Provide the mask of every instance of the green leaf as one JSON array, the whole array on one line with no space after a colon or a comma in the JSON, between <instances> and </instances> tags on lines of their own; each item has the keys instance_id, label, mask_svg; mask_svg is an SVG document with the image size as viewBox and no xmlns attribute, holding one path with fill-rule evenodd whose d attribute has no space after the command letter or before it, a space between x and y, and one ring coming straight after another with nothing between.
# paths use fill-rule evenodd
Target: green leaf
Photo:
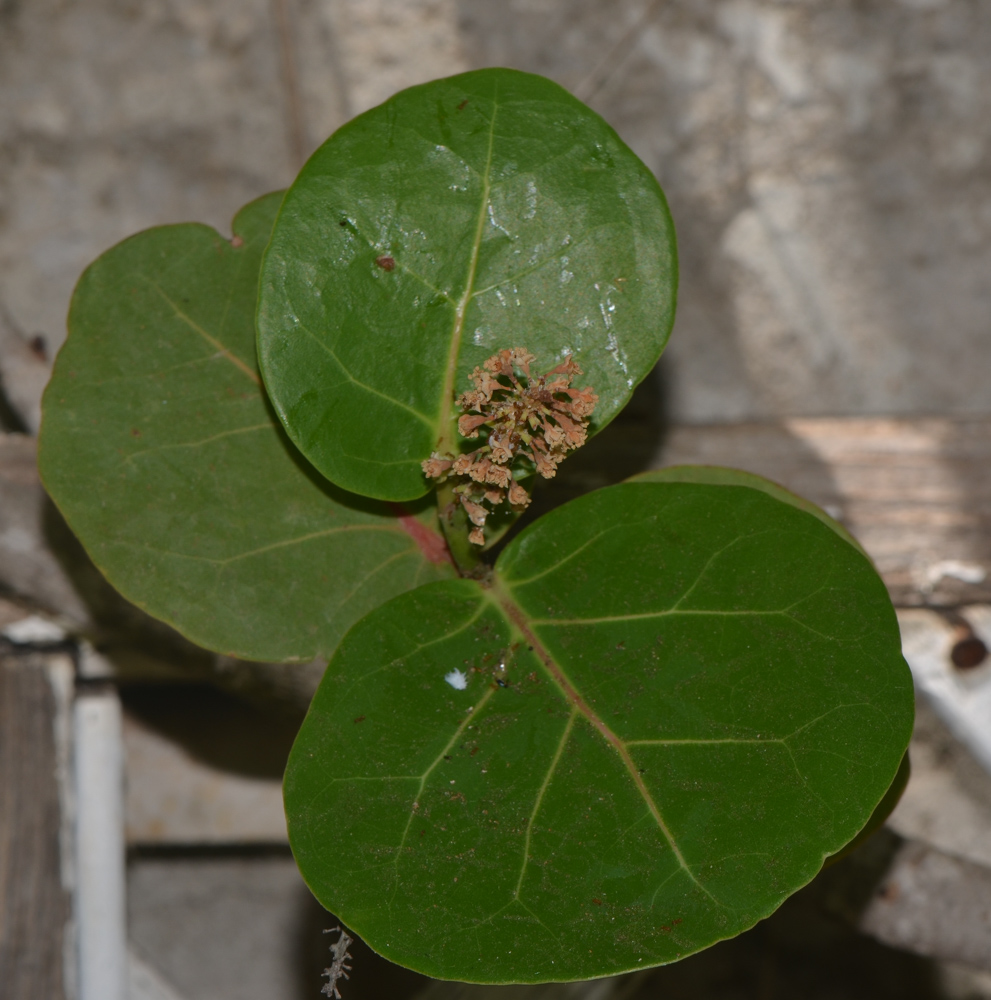
<instances>
[{"instance_id":1,"label":"green leaf","mask_svg":"<svg viewBox=\"0 0 991 1000\"><path fill-rule=\"evenodd\" d=\"M382 601L423 582L454 575L448 566L431 563L414 536L439 542L432 509L401 518L386 506L344 493L319 477L287 440L267 402L256 366L253 317L260 259L282 197L280 192L250 204L235 218L232 243L207 226L189 224L149 229L103 254L81 277L69 312L69 335L45 395L39 461L45 486L99 568L128 599L204 646L242 657L278 661L329 655L351 624Z\"/></svg>"},{"instance_id":2,"label":"green leaf","mask_svg":"<svg viewBox=\"0 0 991 1000\"><path fill-rule=\"evenodd\" d=\"M737 469L718 466L694 465L681 465L652 470L631 477L629 482L675 482L738 486L759 490L779 500L811 514L866 556L870 558L857 539L842 525L817 505L773 481L753 473Z\"/></svg>"},{"instance_id":3,"label":"green leaf","mask_svg":"<svg viewBox=\"0 0 991 1000\"><path fill-rule=\"evenodd\" d=\"M382 606L352 628L331 662L289 759L285 791L291 843L302 873L319 900L387 958L433 976L494 983L590 978L671 962L748 928L771 912L861 830L893 781L912 731L913 695L894 613L882 582L864 556L815 517L760 490L736 486L632 482L601 490L552 511L516 538L501 555L491 587L464 580L426 585Z\"/></svg>"},{"instance_id":4,"label":"green leaf","mask_svg":"<svg viewBox=\"0 0 991 1000\"><path fill-rule=\"evenodd\" d=\"M663 194L649 171L600 117L548 79L511 70L485 69L411 88L346 124L313 155L286 196L262 269L258 319L261 366L272 401L293 441L323 474L346 489L384 499L407 500L428 491L419 465L434 449L457 450L453 396L469 388L469 372L499 349L524 346L537 356L534 371L546 371L572 353L600 397L592 430L608 424L658 359L673 322L677 273L674 231Z\"/></svg>"},{"instance_id":5,"label":"green leaf","mask_svg":"<svg viewBox=\"0 0 991 1000\"><path fill-rule=\"evenodd\" d=\"M851 841L837 852L829 856L824 863L824 867L828 867L846 857L859 847L882 827L897 806L908 784L911 774L910 752L906 751L902 758L899 768L888 790L875 808L871 816L865 825Z\"/></svg>"},{"instance_id":6,"label":"green leaf","mask_svg":"<svg viewBox=\"0 0 991 1000\"><path fill-rule=\"evenodd\" d=\"M682 465L653 470L631 477L629 482L674 482L742 486L761 491L783 502L810 513L869 559L870 557L857 540L843 525L828 515L822 508L776 483L753 473L725 467L698 465ZM882 826L897 805L907 784L910 773L909 755L906 750L893 782L865 825L849 843L827 859L826 864L832 864L848 855Z\"/></svg>"}]
</instances>

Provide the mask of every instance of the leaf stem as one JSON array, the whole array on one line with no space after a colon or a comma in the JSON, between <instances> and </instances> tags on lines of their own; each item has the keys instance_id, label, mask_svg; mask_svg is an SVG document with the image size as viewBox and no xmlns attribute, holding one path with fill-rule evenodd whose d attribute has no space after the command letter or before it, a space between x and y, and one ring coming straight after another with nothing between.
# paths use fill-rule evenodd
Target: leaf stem
<instances>
[{"instance_id":1,"label":"leaf stem","mask_svg":"<svg viewBox=\"0 0 991 1000\"><path fill-rule=\"evenodd\" d=\"M480 549L472 544L468 538L471 526L466 512L453 491L454 483L449 481L438 484L437 491L438 518L453 560L461 576L473 578L480 576L486 570L481 558Z\"/></svg>"}]
</instances>

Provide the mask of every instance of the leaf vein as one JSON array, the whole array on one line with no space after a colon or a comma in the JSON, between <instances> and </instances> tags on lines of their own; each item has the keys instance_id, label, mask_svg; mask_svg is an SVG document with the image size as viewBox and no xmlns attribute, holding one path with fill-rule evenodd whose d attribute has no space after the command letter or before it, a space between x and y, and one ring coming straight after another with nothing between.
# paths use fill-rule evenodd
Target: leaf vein
<instances>
[{"instance_id":1,"label":"leaf vein","mask_svg":"<svg viewBox=\"0 0 991 1000\"><path fill-rule=\"evenodd\" d=\"M649 612L589 618L578 618L566 619L560 618L528 619L533 626L555 626L594 625L615 622L647 620L677 616L738 617L755 617L782 616L803 625L784 611L775 609L763 610L746 610L732 611L695 609L683 610L666 609L658 612Z\"/></svg>"},{"instance_id":2,"label":"leaf vein","mask_svg":"<svg viewBox=\"0 0 991 1000\"><path fill-rule=\"evenodd\" d=\"M780 743L789 737L782 738L776 737L768 737L766 738L731 738L709 739L644 739L624 740L624 745L628 747L635 746L699 745L742 744L757 744Z\"/></svg>"},{"instance_id":3,"label":"leaf vein","mask_svg":"<svg viewBox=\"0 0 991 1000\"><path fill-rule=\"evenodd\" d=\"M498 602L511 623L533 649L549 674L561 691L566 701L572 704L616 751L660 832L682 869L686 872L698 889L718 907L723 905L698 878L682 853L658 806L646 786L624 743L588 704L562 668L554 659L531 628L521 608L506 593L498 593ZM488 593L498 592L498 582Z\"/></svg>"},{"instance_id":4,"label":"leaf vein","mask_svg":"<svg viewBox=\"0 0 991 1000\"><path fill-rule=\"evenodd\" d=\"M518 901L526 870L530 860L529 853L533 826L545 795L563 753L579 710L574 705L565 726L549 767L539 790L532 810L527 823L524 840L522 864L513 897Z\"/></svg>"},{"instance_id":5,"label":"leaf vein","mask_svg":"<svg viewBox=\"0 0 991 1000\"><path fill-rule=\"evenodd\" d=\"M340 614L342 609L376 576L392 563L408 557L420 557L419 550L404 549L397 552L375 566L359 579L347 594L338 601L335 611L335 617Z\"/></svg>"},{"instance_id":6,"label":"leaf vein","mask_svg":"<svg viewBox=\"0 0 991 1000\"><path fill-rule=\"evenodd\" d=\"M159 445L154 446L130 453L123 459L122 464L126 465L143 456L168 450L188 448L195 448L236 435L267 429L273 429L273 424L269 421L264 423L223 431L205 438L189 442L178 442Z\"/></svg>"},{"instance_id":7,"label":"leaf vein","mask_svg":"<svg viewBox=\"0 0 991 1000\"><path fill-rule=\"evenodd\" d=\"M237 356L219 340L208 332L181 309L177 303L155 282L140 275L168 304L179 318L192 330L200 335L220 353L226 357L240 370L254 382L256 386L261 387L261 379L251 366Z\"/></svg>"},{"instance_id":8,"label":"leaf vein","mask_svg":"<svg viewBox=\"0 0 991 1000\"><path fill-rule=\"evenodd\" d=\"M440 450L452 450L453 442L448 440L450 415L454 400L454 387L455 373L461 345L466 312L473 295L473 290L480 248L491 190L491 172L494 144L495 128L498 111L498 90L493 96L493 109L488 139L488 148L483 177L482 197L472 247L465 287L456 308L442 392L437 428Z\"/></svg>"},{"instance_id":9,"label":"leaf vein","mask_svg":"<svg viewBox=\"0 0 991 1000\"><path fill-rule=\"evenodd\" d=\"M129 548L144 550L162 555L212 564L223 567L237 561L255 556L275 549L292 546L316 539L342 533L357 531L381 531L405 535L398 527L371 524L367 525L353 525L342 527L325 529L295 538L278 541L229 557L221 559L194 554L183 553L160 548L144 543L140 543L117 539L116 543Z\"/></svg>"},{"instance_id":10,"label":"leaf vein","mask_svg":"<svg viewBox=\"0 0 991 1000\"><path fill-rule=\"evenodd\" d=\"M489 687L482 696L467 713L449 740L444 746L430 765L419 777L420 784L410 808L410 813L400 841L396 848L394 857L395 879L395 885L390 905L394 900L399 887L399 864L413 819L417 812L421 796L425 790L427 781L432 773L456 743L469 723L473 722L492 696L494 688Z\"/></svg>"},{"instance_id":11,"label":"leaf vein","mask_svg":"<svg viewBox=\"0 0 991 1000\"><path fill-rule=\"evenodd\" d=\"M330 356L343 374L348 382L365 391L408 412L432 428L433 424L429 419L413 407L367 384L356 378L338 357L334 350L304 324L300 323L300 329Z\"/></svg>"}]
</instances>

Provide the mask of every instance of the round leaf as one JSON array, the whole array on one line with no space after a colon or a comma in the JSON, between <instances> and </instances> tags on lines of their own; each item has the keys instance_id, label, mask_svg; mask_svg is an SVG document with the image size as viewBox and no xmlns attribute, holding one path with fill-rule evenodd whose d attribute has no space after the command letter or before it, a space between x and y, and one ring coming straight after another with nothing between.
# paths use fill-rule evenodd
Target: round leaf
<instances>
[{"instance_id":1,"label":"round leaf","mask_svg":"<svg viewBox=\"0 0 991 1000\"><path fill-rule=\"evenodd\" d=\"M546 371L572 353L600 397L592 430L609 423L659 357L673 322L677 273L674 232L663 194L649 171L600 117L548 79L511 70L486 69L410 88L344 126L315 153L288 192L263 263L258 319L261 366L269 393L290 436L316 467L336 484L364 495L400 501L424 495L428 487L419 464L436 448L450 449L455 442L454 395L468 389L470 371L499 349L523 346L536 355L535 371Z\"/></svg>"},{"instance_id":2,"label":"round leaf","mask_svg":"<svg viewBox=\"0 0 991 1000\"><path fill-rule=\"evenodd\" d=\"M810 513L869 558L857 539L840 523L819 506L773 481L751 472L727 467L704 465L680 465L651 470L629 478L629 482L676 482L749 487L766 493L774 498Z\"/></svg>"},{"instance_id":3,"label":"round leaf","mask_svg":"<svg viewBox=\"0 0 991 1000\"><path fill-rule=\"evenodd\" d=\"M148 229L106 252L83 274L72 300L68 336L45 395L39 461L46 487L98 567L128 599L204 646L242 657L277 661L329 655L350 625L379 603L408 588L452 573L433 549L416 541L432 536L429 525L333 487L317 474L290 444L267 403L256 364L253 319L260 259L282 196L277 193L250 204L237 216L231 243L207 226L191 224Z\"/></svg>"},{"instance_id":4,"label":"round leaf","mask_svg":"<svg viewBox=\"0 0 991 1000\"><path fill-rule=\"evenodd\" d=\"M432 976L495 983L591 978L670 962L749 928L817 874L826 858L854 839L893 782L911 733L914 700L894 613L882 583L864 556L815 517L754 488L684 483L628 483L589 494L543 517L505 549L489 588L467 580L431 584L392 600L352 628L331 662L292 752L285 785L291 843L302 873L319 900L386 957Z\"/></svg>"}]
</instances>

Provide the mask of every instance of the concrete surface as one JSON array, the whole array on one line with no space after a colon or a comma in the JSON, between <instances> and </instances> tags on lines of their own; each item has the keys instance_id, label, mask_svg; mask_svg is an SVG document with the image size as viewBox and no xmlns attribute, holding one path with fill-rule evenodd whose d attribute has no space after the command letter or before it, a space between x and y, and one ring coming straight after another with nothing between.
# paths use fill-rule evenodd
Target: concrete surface
<instances>
[{"instance_id":1,"label":"concrete surface","mask_svg":"<svg viewBox=\"0 0 991 1000\"><path fill-rule=\"evenodd\" d=\"M910 748L912 775L904 794L888 821L888 827L903 838L927 845L943 853L968 861L991 872L991 776L956 739L923 698L919 698L914 732Z\"/></svg>"},{"instance_id":2,"label":"concrete surface","mask_svg":"<svg viewBox=\"0 0 991 1000\"><path fill-rule=\"evenodd\" d=\"M316 1000L320 997L321 970L329 964L328 938L322 932L338 923L312 900L287 850L265 854L194 853L133 857L129 872L130 935L134 954L180 1000ZM358 941L351 949L354 965L350 980L340 983L346 1000L402 1000L423 987L429 980L385 962Z\"/></svg>"},{"instance_id":3,"label":"concrete surface","mask_svg":"<svg viewBox=\"0 0 991 1000\"><path fill-rule=\"evenodd\" d=\"M33 429L46 363L61 341L71 285L88 262L114 242L148 225L198 218L224 230L241 203L289 182L303 157L341 122L405 85L473 66L500 64L546 73L591 101L657 173L669 194L681 241L683 284L677 329L668 356L671 414L678 420L705 421L784 414L988 412L986 324L991 304L991 175L987 172L991 128L991 8L980 0L667 0L402 0L177 0L8 3L0 9L0 363L14 408Z\"/></svg>"},{"instance_id":4,"label":"concrete surface","mask_svg":"<svg viewBox=\"0 0 991 1000\"><path fill-rule=\"evenodd\" d=\"M879 940L900 948L910 941L915 953L951 959L977 967L991 965L991 911L986 903L991 893L991 870L951 855L929 849L924 844L912 843L900 850L886 874L884 882L861 918L860 927Z\"/></svg>"},{"instance_id":5,"label":"concrete surface","mask_svg":"<svg viewBox=\"0 0 991 1000\"><path fill-rule=\"evenodd\" d=\"M251 756L258 757L258 738L265 739L273 727L271 720L247 706L228 701L219 706L214 691L184 688L158 690L153 696L159 710L143 716L132 710L124 716L123 735L128 777L125 800L126 838L131 844L289 844L282 798L281 766L290 742L283 739L272 768L252 767ZM162 721L162 705L172 708L172 726L156 727L153 723ZM174 724L177 720L188 739L183 741ZM195 738L209 731L209 741ZM204 741L213 752L202 753Z\"/></svg>"},{"instance_id":6,"label":"concrete surface","mask_svg":"<svg viewBox=\"0 0 991 1000\"><path fill-rule=\"evenodd\" d=\"M991 402L988 379L987 318L991 304L991 176L988 171L991 130L991 7L979 0L663 0L507 0L459 0L465 41L472 65L503 64L548 74L575 91L605 116L657 174L670 199L681 245L683 281L676 329L666 358L671 369L671 412L676 420L709 421L767 415L986 411Z\"/></svg>"},{"instance_id":7,"label":"concrete surface","mask_svg":"<svg viewBox=\"0 0 991 1000\"><path fill-rule=\"evenodd\" d=\"M233 858L157 858L133 860L129 870L129 929L133 952L156 972L183 1000L271 1000L276 997L319 996L319 971L305 953L313 933L313 914L306 890L290 857L285 856ZM309 994L298 981L309 973Z\"/></svg>"}]
</instances>

